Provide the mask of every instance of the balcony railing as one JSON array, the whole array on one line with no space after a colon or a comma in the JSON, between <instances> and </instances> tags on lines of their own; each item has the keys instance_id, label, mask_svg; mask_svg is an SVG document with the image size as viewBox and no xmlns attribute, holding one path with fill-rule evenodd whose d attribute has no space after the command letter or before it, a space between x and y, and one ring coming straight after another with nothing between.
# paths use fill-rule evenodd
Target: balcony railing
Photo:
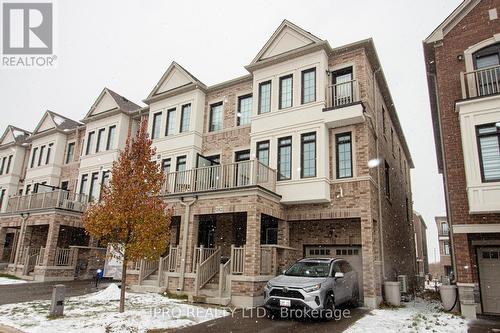
<instances>
[{"instance_id":1,"label":"balcony railing","mask_svg":"<svg viewBox=\"0 0 500 333\"><path fill-rule=\"evenodd\" d=\"M87 195L71 192L64 190L56 190L49 192L36 193L19 196L13 196L8 199L8 203L6 208L6 212L9 213L39 209L58 208L81 212L84 210L88 199Z\"/></svg>"},{"instance_id":2,"label":"balcony railing","mask_svg":"<svg viewBox=\"0 0 500 333\"><path fill-rule=\"evenodd\" d=\"M337 108L353 104L360 101L359 90L359 86L357 80L351 80L343 83L331 84L327 86L326 97L326 108Z\"/></svg>"},{"instance_id":3,"label":"balcony railing","mask_svg":"<svg viewBox=\"0 0 500 333\"><path fill-rule=\"evenodd\" d=\"M461 72L460 79L461 79L462 95L463 99L473 98L499 94L500 92L500 66L489 67L480 69L469 72Z\"/></svg>"},{"instance_id":4,"label":"balcony railing","mask_svg":"<svg viewBox=\"0 0 500 333\"><path fill-rule=\"evenodd\" d=\"M269 190L274 192L276 188L276 171L263 164L257 160L249 160L240 162L197 168L189 170L173 172L167 174L167 178L162 190L163 194L170 194L205 191L237 188L255 185L259 185Z\"/></svg>"}]
</instances>

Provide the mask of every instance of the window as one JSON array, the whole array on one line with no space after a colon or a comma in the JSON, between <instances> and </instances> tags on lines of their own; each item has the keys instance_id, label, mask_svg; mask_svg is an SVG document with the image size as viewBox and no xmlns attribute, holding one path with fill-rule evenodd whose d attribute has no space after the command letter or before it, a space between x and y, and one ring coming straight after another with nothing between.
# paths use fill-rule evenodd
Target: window
<instances>
[{"instance_id":1,"label":"window","mask_svg":"<svg viewBox=\"0 0 500 333\"><path fill-rule=\"evenodd\" d=\"M38 158L38 164L36 165L41 166L42 164L42 162L45 149L45 145L42 145L40 148L40 152Z\"/></svg>"},{"instance_id":2,"label":"window","mask_svg":"<svg viewBox=\"0 0 500 333\"><path fill-rule=\"evenodd\" d=\"M85 174L81 176L80 188L79 193L82 194L86 193L86 189L88 180L88 176L89 175Z\"/></svg>"},{"instance_id":3,"label":"window","mask_svg":"<svg viewBox=\"0 0 500 333\"><path fill-rule=\"evenodd\" d=\"M53 146L53 143L51 143L48 145L47 152L45 162L45 164L49 164L51 155L51 151Z\"/></svg>"},{"instance_id":4,"label":"window","mask_svg":"<svg viewBox=\"0 0 500 333\"><path fill-rule=\"evenodd\" d=\"M449 230L448 223L442 223L441 226L441 231L443 235L447 235L449 234Z\"/></svg>"},{"instance_id":5,"label":"window","mask_svg":"<svg viewBox=\"0 0 500 333\"><path fill-rule=\"evenodd\" d=\"M474 78L477 90L477 94L481 96L499 93L500 67L498 67L500 64L500 43L498 43L484 48L474 53L473 56L474 66L477 71Z\"/></svg>"},{"instance_id":6,"label":"window","mask_svg":"<svg viewBox=\"0 0 500 333\"><path fill-rule=\"evenodd\" d=\"M176 110L174 107L173 109L169 109L167 112L167 119L165 132L165 136L171 135L174 134L175 130L175 114Z\"/></svg>"},{"instance_id":7,"label":"window","mask_svg":"<svg viewBox=\"0 0 500 333\"><path fill-rule=\"evenodd\" d=\"M353 176L352 151L352 137L350 131L349 133L336 134L336 178L339 179L345 178L349 178Z\"/></svg>"},{"instance_id":8,"label":"window","mask_svg":"<svg viewBox=\"0 0 500 333\"><path fill-rule=\"evenodd\" d=\"M177 157L176 170L177 171L182 171L186 170L186 156L184 155L182 156Z\"/></svg>"},{"instance_id":9,"label":"window","mask_svg":"<svg viewBox=\"0 0 500 333\"><path fill-rule=\"evenodd\" d=\"M316 133L301 134L301 178L307 178L316 176Z\"/></svg>"},{"instance_id":10,"label":"window","mask_svg":"<svg viewBox=\"0 0 500 333\"><path fill-rule=\"evenodd\" d=\"M67 192L69 185L69 181L62 181L61 184L61 186L60 186L62 190L66 190Z\"/></svg>"},{"instance_id":11,"label":"window","mask_svg":"<svg viewBox=\"0 0 500 333\"><path fill-rule=\"evenodd\" d=\"M390 182L390 169L389 165L386 160L385 163L384 167L385 183L385 193L388 198L390 198L391 193Z\"/></svg>"},{"instance_id":12,"label":"window","mask_svg":"<svg viewBox=\"0 0 500 333\"><path fill-rule=\"evenodd\" d=\"M71 162L75 159L74 158L75 142L72 142L68 144L67 147L65 162L66 164Z\"/></svg>"},{"instance_id":13,"label":"window","mask_svg":"<svg viewBox=\"0 0 500 333\"><path fill-rule=\"evenodd\" d=\"M107 139L106 150L109 150L114 148L114 142L115 138L116 126L115 125L108 127L108 135Z\"/></svg>"},{"instance_id":14,"label":"window","mask_svg":"<svg viewBox=\"0 0 500 333\"><path fill-rule=\"evenodd\" d=\"M500 120L499 122L478 126L476 127L480 164L481 176L483 182L487 182L500 181Z\"/></svg>"},{"instance_id":15,"label":"window","mask_svg":"<svg viewBox=\"0 0 500 333\"><path fill-rule=\"evenodd\" d=\"M246 161L250 160L250 150L241 150L243 151L239 151L235 152L235 162L239 162Z\"/></svg>"},{"instance_id":16,"label":"window","mask_svg":"<svg viewBox=\"0 0 500 333\"><path fill-rule=\"evenodd\" d=\"M0 192L0 212L2 211L3 203L5 195L6 190L4 189L3 188Z\"/></svg>"},{"instance_id":17,"label":"window","mask_svg":"<svg viewBox=\"0 0 500 333\"><path fill-rule=\"evenodd\" d=\"M38 147L34 147L36 148L33 148L32 158L31 159L30 168L33 168L35 164L36 157L38 149Z\"/></svg>"},{"instance_id":18,"label":"window","mask_svg":"<svg viewBox=\"0 0 500 333\"><path fill-rule=\"evenodd\" d=\"M450 255L450 246L448 241L444 241L443 244L443 249L444 255Z\"/></svg>"},{"instance_id":19,"label":"window","mask_svg":"<svg viewBox=\"0 0 500 333\"><path fill-rule=\"evenodd\" d=\"M268 141L257 142L257 149L256 147L257 153L257 159L262 163L267 166L269 166L269 154L270 142Z\"/></svg>"},{"instance_id":20,"label":"window","mask_svg":"<svg viewBox=\"0 0 500 333\"><path fill-rule=\"evenodd\" d=\"M392 127L391 126L390 132L391 148L392 153L394 154L394 132Z\"/></svg>"},{"instance_id":21,"label":"window","mask_svg":"<svg viewBox=\"0 0 500 333\"><path fill-rule=\"evenodd\" d=\"M90 132L89 131L87 142L86 151L85 155L89 155L91 151L93 144L95 133L94 131Z\"/></svg>"},{"instance_id":22,"label":"window","mask_svg":"<svg viewBox=\"0 0 500 333\"><path fill-rule=\"evenodd\" d=\"M259 98L258 113L260 114L267 113L271 111L271 81L267 81L259 84Z\"/></svg>"},{"instance_id":23,"label":"window","mask_svg":"<svg viewBox=\"0 0 500 333\"><path fill-rule=\"evenodd\" d=\"M353 96L353 77L352 66L347 68L332 72L332 82L333 86L332 89L333 105L334 107L352 103L354 101Z\"/></svg>"},{"instance_id":24,"label":"window","mask_svg":"<svg viewBox=\"0 0 500 333\"><path fill-rule=\"evenodd\" d=\"M0 175L3 174L4 168L6 161L7 157L3 157L2 160L0 168Z\"/></svg>"},{"instance_id":25,"label":"window","mask_svg":"<svg viewBox=\"0 0 500 333\"><path fill-rule=\"evenodd\" d=\"M160 112L153 114L152 131L152 139L154 139L159 138L160 133L161 121L161 112Z\"/></svg>"},{"instance_id":26,"label":"window","mask_svg":"<svg viewBox=\"0 0 500 333\"><path fill-rule=\"evenodd\" d=\"M98 133L97 136L96 153L101 152L99 151L104 151L104 144L105 144L104 140L104 136L105 128L101 128L103 129L99 129L97 133Z\"/></svg>"},{"instance_id":27,"label":"window","mask_svg":"<svg viewBox=\"0 0 500 333\"><path fill-rule=\"evenodd\" d=\"M104 171L102 173L101 187L105 187L109 185L110 175L110 171L108 170Z\"/></svg>"},{"instance_id":28,"label":"window","mask_svg":"<svg viewBox=\"0 0 500 333\"><path fill-rule=\"evenodd\" d=\"M31 189L31 185L27 185L25 190L25 194L27 195L30 194Z\"/></svg>"},{"instance_id":29,"label":"window","mask_svg":"<svg viewBox=\"0 0 500 333\"><path fill-rule=\"evenodd\" d=\"M166 174L168 174L170 172L171 164L171 159L169 158L165 158L167 159L163 159L161 165L162 171Z\"/></svg>"},{"instance_id":30,"label":"window","mask_svg":"<svg viewBox=\"0 0 500 333\"><path fill-rule=\"evenodd\" d=\"M220 103L212 104L210 107L209 132L215 131L222 130L223 114L223 102L218 102Z\"/></svg>"},{"instance_id":31,"label":"window","mask_svg":"<svg viewBox=\"0 0 500 333\"><path fill-rule=\"evenodd\" d=\"M180 132L185 132L189 131L190 124L191 104L187 104L182 106L181 117Z\"/></svg>"},{"instance_id":32,"label":"window","mask_svg":"<svg viewBox=\"0 0 500 333\"><path fill-rule=\"evenodd\" d=\"M278 180L287 180L291 179L291 167L292 167L291 163L292 153L292 137L286 137L278 139Z\"/></svg>"},{"instance_id":33,"label":"window","mask_svg":"<svg viewBox=\"0 0 500 333\"><path fill-rule=\"evenodd\" d=\"M13 155L9 155L7 162L5 173L5 174L9 174L10 170L10 168L12 161Z\"/></svg>"},{"instance_id":34,"label":"window","mask_svg":"<svg viewBox=\"0 0 500 333\"><path fill-rule=\"evenodd\" d=\"M97 172L91 174L91 178L89 194L89 201L94 201L98 196L97 197L98 190L99 190L97 185L98 183L98 177L99 173Z\"/></svg>"},{"instance_id":35,"label":"window","mask_svg":"<svg viewBox=\"0 0 500 333\"><path fill-rule=\"evenodd\" d=\"M279 109L282 109L287 108L292 106L293 92L293 77L291 74L280 78L279 83Z\"/></svg>"},{"instance_id":36,"label":"window","mask_svg":"<svg viewBox=\"0 0 500 333\"><path fill-rule=\"evenodd\" d=\"M252 94L238 97L238 105L237 122L237 126L245 125L250 123L250 119L252 110Z\"/></svg>"},{"instance_id":37,"label":"window","mask_svg":"<svg viewBox=\"0 0 500 333\"><path fill-rule=\"evenodd\" d=\"M277 244L278 242L278 221L277 219L267 215L263 214L261 216L261 236L260 243L263 244Z\"/></svg>"},{"instance_id":38,"label":"window","mask_svg":"<svg viewBox=\"0 0 500 333\"><path fill-rule=\"evenodd\" d=\"M312 68L307 70L302 71L302 90L301 103L303 104L316 101L316 68Z\"/></svg>"}]
</instances>

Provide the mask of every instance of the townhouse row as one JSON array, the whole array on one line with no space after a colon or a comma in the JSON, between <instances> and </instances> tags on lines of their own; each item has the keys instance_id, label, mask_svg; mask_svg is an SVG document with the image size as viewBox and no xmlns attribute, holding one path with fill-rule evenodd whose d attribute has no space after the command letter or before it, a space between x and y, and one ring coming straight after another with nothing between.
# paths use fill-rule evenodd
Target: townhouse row
<instances>
[{"instance_id":1,"label":"townhouse row","mask_svg":"<svg viewBox=\"0 0 500 333\"><path fill-rule=\"evenodd\" d=\"M112 176L112 166L129 135L134 135L141 121L146 120L156 153L155 159L166 174L162 195L174 212L169 250L157 260L132 263L129 270L131 287L144 290L166 290L187 294L204 302L250 306L262 304L263 288L267 281L295 260L302 257L344 257L358 272L360 297L367 306L375 307L382 301L382 283L387 280L405 279L408 293L413 286L416 265L415 258L410 171L413 163L372 39L332 48L328 43L285 19L246 68L249 74L211 86L206 85L174 61L139 106L105 87L82 121L77 122L48 110L32 133L9 125L0 141L0 164L5 159L5 172L1 174L0 257L14 274L39 280L55 280L81 278L103 263L104 250L82 232L81 214L90 202L98 200L100 189Z\"/></svg>"}]
</instances>

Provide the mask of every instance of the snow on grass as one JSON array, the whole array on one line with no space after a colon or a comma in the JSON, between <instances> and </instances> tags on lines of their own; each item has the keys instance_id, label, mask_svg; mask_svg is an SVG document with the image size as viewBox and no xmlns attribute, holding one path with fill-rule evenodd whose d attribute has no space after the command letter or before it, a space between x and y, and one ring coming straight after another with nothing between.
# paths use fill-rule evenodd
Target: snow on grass
<instances>
[{"instance_id":1,"label":"snow on grass","mask_svg":"<svg viewBox=\"0 0 500 333\"><path fill-rule=\"evenodd\" d=\"M0 285L16 284L25 283L27 282L24 280L7 277L0 277Z\"/></svg>"},{"instance_id":2,"label":"snow on grass","mask_svg":"<svg viewBox=\"0 0 500 333\"><path fill-rule=\"evenodd\" d=\"M408 333L432 332L447 333L467 333L467 321L460 316L442 311L442 306L437 301L427 301L417 297L415 300L407 303L403 303L403 307L391 309L377 309L372 311L352 325L346 332L347 333L381 332Z\"/></svg>"},{"instance_id":3,"label":"snow on grass","mask_svg":"<svg viewBox=\"0 0 500 333\"><path fill-rule=\"evenodd\" d=\"M119 295L120 289L113 284L106 289L89 295L66 298L63 318L49 318L50 301L34 301L0 306L0 323L17 328L25 332L32 333L63 332L67 333L80 332L102 333L115 332L146 332L153 329L168 329L192 325L227 315L228 311L218 308L210 308L191 305L181 301L172 299L153 293L126 293L125 313L118 313Z\"/></svg>"}]
</instances>

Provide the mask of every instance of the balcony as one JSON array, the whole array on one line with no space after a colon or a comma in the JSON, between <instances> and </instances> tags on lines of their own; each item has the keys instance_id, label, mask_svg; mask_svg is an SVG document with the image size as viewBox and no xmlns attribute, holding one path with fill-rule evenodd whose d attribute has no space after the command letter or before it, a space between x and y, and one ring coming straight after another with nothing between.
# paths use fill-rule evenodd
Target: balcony
<instances>
[{"instance_id":1,"label":"balcony","mask_svg":"<svg viewBox=\"0 0 500 333\"><path fill-rule=\"evenodd\" d=\"M460 79L461 79L462 97L464 99L476 98L500 94L500 66L493 66L491 67L484 68L468 72L461 72Z\"/></svg>"},{"instance_id":2,"label":"balcony","mask_svg":"<svg viewBox=\"0 0 500 333\"><path fill-rule=\"evenodd\" d=\"M364 121L364 108L360 98L358 81L354 80L336 84L331 84L327 86L326 95L325 108L323 108L323 112L326 126L330 128L345 126L356 124Z\"/></svg>"},{"instance_id":3,"label":"balcony","mask_svg":"<svg viewBox=\"0 0 500 333\"><path fill-rule=\"evenodd\" d=\"M55 208L69 210L79 212L83 212L88 201L88 197L84 194L80 194L64 190L55 190L55 191L36 193L19 196L13 196L8 199L8 203L6 209L6 213L11 213L45 209L51 209Z\"/></svg>"},{"instance_id":4,"label":"balcony","mask_svg":"<svg viewBox=\"0 0 500 333\"><path fill-rule=\"evenodd\" d=\"M253 186L260 186L272 192L276 191L276 171L263 164L257 160L249 160L240 162L203 167L183 171L171 172L167 174L165 183L161 193L167 195L185 193L224 190L242 188Z\"/></svg>"}]
</instances>

